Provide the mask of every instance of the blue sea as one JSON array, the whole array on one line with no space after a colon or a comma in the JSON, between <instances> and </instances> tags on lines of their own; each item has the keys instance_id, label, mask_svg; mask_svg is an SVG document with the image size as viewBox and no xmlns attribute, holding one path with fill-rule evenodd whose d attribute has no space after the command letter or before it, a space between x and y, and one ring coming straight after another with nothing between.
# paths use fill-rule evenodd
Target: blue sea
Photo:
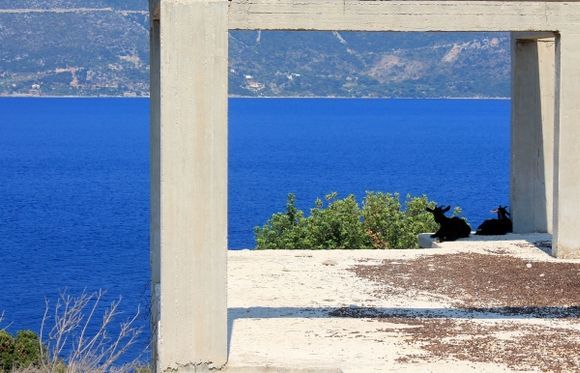
<instances>
[{"instance_id":1,"label":"blue sea","mask_svg":"<svg viewBox=\"0 0 580 373\"><path fill-rule=\"evenodd\" d=\"M145 99L68 99L1 98L0 103L0 271L1 280L0 310L5 312L4 324L11 332L20 329L39 330L46 298L52 303L63 288L74 294L84 290L107 289L106 301L123 296L122 309L128 317L140 304L144 311L137 322L145 331L129 357L137 356L148 344L149 263L148 259L149 181L149 101ZM341 196L355 194L360 201L366 191L376 191L424 194L443 204L461 207L473 227L489 216L489 209L509 202L509 138L510 102L506 100L393 100L371 99L229 99L229 249L253 248L253 227L264 224L272 213L283 210L288 192L296 193L299 207L308 211L316 198L335 191Z\"/></svg>"}]
</instances>

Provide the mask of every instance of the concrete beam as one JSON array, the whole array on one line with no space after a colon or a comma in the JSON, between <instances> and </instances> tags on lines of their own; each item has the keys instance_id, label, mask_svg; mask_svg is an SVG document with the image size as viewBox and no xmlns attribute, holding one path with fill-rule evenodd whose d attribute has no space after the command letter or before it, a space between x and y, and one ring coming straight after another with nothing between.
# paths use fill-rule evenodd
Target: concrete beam
<instances>
[{"instance_id":1,"label":"concrete beam","mask_svg":"<svg viewBox=\"0 0 580 373\"><path fill-rule=\"evenodd\" d=\"M557 31L561 26L580 25L580 4L571 2L521 1L441 1L407 0L390 1L378 0L311 0L307 1L287 0L230 0L229 17L229 29L312 30L392 31Z\"/></svg>"},{"instance_id":2,"label":"concrete beam","mask_svg":"<svg viewBox=\"0 0 580 373\"><path fill-rule=\"evenodd\" d=\"M227 252L227 65L228 52L227 0L165 0L161 2L160 55L160 190L160 320L158 334L158 358L157 371L203 371L223 366L227 358L226 256Z\"/></svg>"},{"instance_id":3,"label":"concrete beam","mask_svg":"<svg viewBox=\"0 0 580 373\"><path fill-rule=\"evenodd\" d=\"M552 232L553 210L552 198L553 194L553 157L555 98L555 39L517 39L521 34L515 32L512 36L512 66L511 175L511 207L515 233Z\"/></svg>"},{"instance_id":4,"label":"concrete beam","mask_svg":"<svg viewBox=\"0 0 580 373\"><path fill-rule=\"evenodd\" d=\"M555 169L554 192L554 219L553 254L560 258L580 258L580 232L579 228L580 216L580 153L579 149L580 131L580 93L578 87L580 80L580 30L575 28L568 31L563 31L557 40L556 49L557 62L556 85L556 97L557 107L555 131Z\"/></svg>"},{"instance_id":5,"label":"concrete beam","mask_svg":"<svg viewBox=\"0 0 580 373\"><path fill-rule=\"evenodd\" d=\"M512 40L530 40L549 39L553 39L558 35L554 32L512 32L511 34Z\"/></svg>"}]
</instances>

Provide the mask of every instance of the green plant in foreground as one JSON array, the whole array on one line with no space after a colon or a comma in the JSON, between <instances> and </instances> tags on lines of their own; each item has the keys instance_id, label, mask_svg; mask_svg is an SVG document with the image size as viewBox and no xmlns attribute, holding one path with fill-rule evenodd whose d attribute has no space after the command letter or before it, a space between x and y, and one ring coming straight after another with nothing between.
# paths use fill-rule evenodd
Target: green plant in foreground
<instances>
[{"instance_id":1,"label":"green plant in foreground","mask_svg":"<svg viewBox=\"0 0 580 373\"><path fill-rule=\"evenodd\" d=\"M13 366L14 360L14 346L15 342L13 337L9 333L4 330L0 330L0 369L5 372L11 370Z\"/></svg>"},{"instance_id":2,"label":"green plant in foreground","mask_svg":"<svg viewBox=\"0 0 580 373\"><path fill-rule=\"evenodd\" d=\"M288 194L286 212L275 213L264 226L255 228L256 249L401 249L418 247L417 234L424 232L433 232L439 229L431 214L426 211L426 207L433 207L437 204L424 195L420 196L407 195L403 207L398 193L366 192L361 208L352 194L340 200L335 193L327 194L324 199L317 199L307 218L303 212L295 207L296 198L294 194ZM456 208L453 215L459 215L460 209Z\"/></svg>"},{"instance_id":3,"label":"green plant in foreground","mask_svg":"<svg viewBox=\"0 0 580 373\"><path fill-rule=\"evenodd\" d=\"M27 330L22 331L18 331L15 339L14 350L14 367L21 367L40 366L42 356L39 338L33 331Z\"/></svg>"},{"instance_id":4,"label":"green plant in foreground","mask_svg":"<svg viewBox=\"0 0 580 373\"><path fill-rule=\"evenodd\" d=\"M28 330L18 331L15 338L4 330L0 330L0 370L6 372L11 372L19 369L35 367L37 368L41 366L41 359L40 342L37 334Z\"/></svg>"}]
</instances>

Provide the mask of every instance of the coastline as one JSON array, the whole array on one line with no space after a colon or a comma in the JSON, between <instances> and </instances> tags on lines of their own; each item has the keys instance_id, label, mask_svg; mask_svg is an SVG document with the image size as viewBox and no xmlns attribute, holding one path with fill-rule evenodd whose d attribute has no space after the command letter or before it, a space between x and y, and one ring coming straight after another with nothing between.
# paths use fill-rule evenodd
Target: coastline
<instances>
[{"instance_id":1,"label":"coastline","mask_svg":"<svg viewBox=\"0 0 580 373\"><path fill-rule=\"evenodd\" d=\"M351 99L356 100L510 100L511 97L496 96L484 97L361 97L339 96L243 96L229 95L227 99L311 99L332 99L347 100ZM80 96L64 95L60 96L50 95L43 96L31 95L0 95L0 99L11 98L22 98L45 99L69 99L73 98L78 99L97 99L101 98L114 99L149 99L151 96L109 96L105 95L101 96Z\"/></svg>"}]
</instances>

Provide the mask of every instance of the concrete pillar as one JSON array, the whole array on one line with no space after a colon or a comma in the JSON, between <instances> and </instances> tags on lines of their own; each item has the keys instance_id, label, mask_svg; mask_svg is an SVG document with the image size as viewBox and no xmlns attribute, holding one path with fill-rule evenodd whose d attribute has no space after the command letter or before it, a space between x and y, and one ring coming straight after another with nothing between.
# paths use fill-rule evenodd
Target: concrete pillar
<instances>
[{"instance_id":1,"label":"concrete pillar","mask_svg":"<svg viewBox=\"0 0 580 373\"><path fill-rule=\"evenodd\" d=\"M556 42L556 54L557 58L556 67L556 98L557 106L555 132L555 162L553 254L560 258L580 258L580 97L580 30L573 28L568 31L562 31Z\"/></svg>"},{"instance_id":2,"label":"concrete pillar","mask_svg":"<svg viewBox=\"0 0 580 373\"><path fill-rule=\"evenodd\" d=\"M553 210L553 159L555 91L555 38L537 39L534 33L512 33L512 106L511 145L511 208L515 233L544 232L552 232Z\"/></svg>"},{"instance_id":3,"label":"concrete pillar","mask_svg":"<svg viewBox=\"0 0 580 373\"><path fill-rule=\"evenodd\" d=\"M160 58L159 21L152 21L150 31L150 159L150 176L151 180L150 191L150 257L151 279L151 313L150 311L151 335L152 340L151 347L152 353L153 371L155 371L155 366L157 359L157 335L159 316L160 267L160 68L159 70Z\"/></svg>"},{"instance_id":4,"label":"concrete pillar","mask_svg":"<svg viewBox=\"0 0 580 373\"><path fill-rule=\"evenodd\" d=\"M223 366L227 358L226 250L227 246L227 112L228 0L163 0L160 4L160 74L159 191L159 211L160 281L160 317L157 348L157 371L204 371Z\"/></svg>"}]
</instances>

